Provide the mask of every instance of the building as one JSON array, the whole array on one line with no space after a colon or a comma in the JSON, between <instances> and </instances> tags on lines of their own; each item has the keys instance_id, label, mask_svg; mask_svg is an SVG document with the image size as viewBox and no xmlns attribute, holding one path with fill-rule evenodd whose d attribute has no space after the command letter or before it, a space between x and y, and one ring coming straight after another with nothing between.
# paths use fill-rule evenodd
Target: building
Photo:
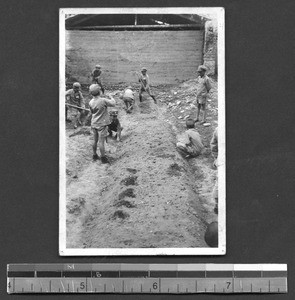
<instances>
[{"instance_id":1,"label":"building","mask_svg":"<svg viewBox=\"0 0 295 300\"><path fill-rule=\"evenodd\" d=\"M159 14L155 15L145 14L95 14L83 15L70 16L66 20L66 75L69 81L77 80L84 84L91 83L90 73L96 64L101 64L103 71L104 82L111 84L130 83L137 82L137 73L144 66L148 69L153 85L164 84L174 84L197 76L197 66L203 63L205 34L205 23L209 19L196 15Z\"/></svg>"}]
</instances>

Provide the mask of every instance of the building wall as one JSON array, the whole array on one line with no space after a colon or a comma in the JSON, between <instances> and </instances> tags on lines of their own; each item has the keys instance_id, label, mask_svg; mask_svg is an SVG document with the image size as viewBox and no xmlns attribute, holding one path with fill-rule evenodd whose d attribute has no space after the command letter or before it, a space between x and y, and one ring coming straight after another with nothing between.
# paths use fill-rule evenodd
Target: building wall
<instances>
[{"instance_id":1,"label":"building wall","mask_svg":"<svg viewBox=\"0 0 295 300\"><path fill-rule=\"evenodd\" d=\"M68 76L76 79L82 83L91 83L90 73L96 64L101 64L103 72L103 81L108 84L129 83L137 82L136 71L140 71L141 67L145 66L148 70L152 84L171 84L198 76L196 72L198 65L202 64L203 60L203 31L192 30L188 31L66 31L66 68Z\"/></svg>"},{"instance_id":2,"label":"building wall","mask_svg":"<svg viewBox=\"0 0 295 300\"><path fill-rule=\"evenodd\" d=\"M205 24L205 30L204 51L204 64L208 69L207 74L212 75L218 74L217 73L217 23L214 21L207 21Z\"/></svg>"}]
</instances>

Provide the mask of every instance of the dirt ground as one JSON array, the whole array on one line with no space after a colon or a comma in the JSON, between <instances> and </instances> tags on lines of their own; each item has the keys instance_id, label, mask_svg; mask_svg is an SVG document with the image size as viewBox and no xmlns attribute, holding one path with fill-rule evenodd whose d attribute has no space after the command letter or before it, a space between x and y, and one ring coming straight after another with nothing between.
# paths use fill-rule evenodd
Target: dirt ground
<instances>
[{"instance_id":1,"label":"dirt ground","mask_svg":"<svg viewBox=\"0 0 295 300\"><path fill-rule=\"evenodd\" d=\"M208 121L212 124L207 127L196 125L201 135L206 148L205 153L197 158L186 160L177 152L175 144L185 129L185 117L195 116L196 108L192 102L195 98L195 80L190 80L176 86L160 86L152 88L158 101L158 106L146 94L143 102L139 104L137 92L135 108L131 114L126 114L123 108L123 101L118 97L123 88L118 86L107 89L107 92L118 92L114 97L117 103L116 107L119 111L119 119L123 127L122 142L109 138L106 148L111 164L107 165L92 161L92 146L93 136L89 126L74 128L75 110L69 111L73 123L67 123L66 136L66 155L67 193L66 197L67 217L67 248L166 248L209 247L203 239L207 224L219 218L213 211L215 203L212 198L212 192L218 171L213 169L209 143L217 123L217 84L214 79L208 109ZM87 103L90 99L86 90L85 95Z\"/></svg>"}]
</instances>

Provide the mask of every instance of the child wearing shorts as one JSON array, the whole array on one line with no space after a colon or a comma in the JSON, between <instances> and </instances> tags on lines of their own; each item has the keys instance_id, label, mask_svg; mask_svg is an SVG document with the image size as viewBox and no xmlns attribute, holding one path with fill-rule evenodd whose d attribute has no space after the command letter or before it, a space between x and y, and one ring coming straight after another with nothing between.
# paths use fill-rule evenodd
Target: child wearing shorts
<instances>
[{"instance_id":1,"label":"child wearing shorts","mask_svg":"<svg viewBox=\"0 0 295 300\"><path fill-rule=\"evenodd\" d=\"M93 150L93 160L101 159L101 163L109 163L108 159L105 155L105 146L106 138L108 135L108 125L111 123L108 111L108 107L114 107L116 103L112 96L108 99L104 97L100 97L100 86L97 84L92 84L89 88L90 93L93 95L93 99L89 102L89 106L92 116L91 123L91 127L93 131L94 135ZM99 144L99 148L101 156L100 159L97 153L97 144Z\"/></svg>"},{"instance_id":2,"label":"child wearing shorts","mask_svg":"<svg viewBox=\"0 0 295 300\"><path fill-rule=\"evenodd\" d=\"M201 123L202 124L206 123L207 109L206 107L207 103L208 94L211 88L211 85L209 77L205 74L207 69L205 66L201 65L202 66L199 66L197 71L199 76L198 75L197 82L197 117L195 121L196 122L200 121L199 120L200 111L202 111L203 115L203 117Z\"/></svg>"}]
</instances>

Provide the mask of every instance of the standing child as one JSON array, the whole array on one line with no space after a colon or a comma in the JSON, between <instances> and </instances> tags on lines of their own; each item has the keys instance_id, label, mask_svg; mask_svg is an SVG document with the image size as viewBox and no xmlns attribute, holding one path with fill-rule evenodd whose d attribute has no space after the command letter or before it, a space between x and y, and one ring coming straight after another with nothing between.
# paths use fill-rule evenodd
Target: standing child
<instances>
[{"instance_id":1,"label":"standing child","mask_svg":"<svg viewBox=\"0 0 295 300\"><path fill-rule=\"evenodd\" d=\"M197 82L197 117L195 121L196 122L200 121L199 120L200 109L203 113L203 118L201 122L201 124L202 124L206 123L206 119L207 113L206 106L207 102L208 94L211 88L211 85L209 77L205 74L207 69L205 66L201 65L202 66L199 66L197 71L199 76L198 75Z\"/></svg>"},{"instance_id":2,"label":"standing child","mask_svg":"<svg viewBox=\"0 0 295 300\"><path fill-rule=\"evenodd\" d=\"M113 107L116 103L112 96L108 99L100 96L100 87L96 84L92 84L89 88L90 93L93 95L93 99L89 103L89 107L92 114L91 125L94 134L93 153L93 160L97 160L100 158L97 154L97 143L99 144L99 148L101 156L101 163L109 163L108 159L105 155L105 142L108 135L108 125L111 123L108 111L108 107Z\"/></svg>"},{"instance_id":3,"label":"standing child","mask_svg":"<svg viewBox=\"0 0 295 300\"><path fill-rule=\"evenodd\" d=\"M187 118L186 123L187 130L185 131L184 138L182 142L177 142L177 149L182 153L186 155L186 158L193 157L195 157L201 154L201 153L204 148L204 146L201 140L200 134L198 132L194 127L194 123L195 123L193 119L188 119Z\"/></svg>"},{"instance_id":4,"label":"standing child","mask_svg":"<svg viewBox=\"0 0 295 300\"><path fill-rule=\"evenodd\" d=\"M91 72L92 80L92 84L98 84L100 87L103 94L104 94L104 88L102 84L101 75L102 74L101 67L100 65L96 65L94 70Z\"/></svg>"},{"instance_id":5,"label":"standing child","mask_svg":"<svg viewBox=\"0 0 295 300\"><path fill-rule=\"evenodd\" d=\"M132 108L133 110L134 102L134 93L131 86L128 86L124 91L122 96L126 107L126 111L127 113L131 113Z\"/></svg>"},{"instance_id":6,"label":"standing child","mask_svg":"<svg viewBox=\"0 0 295 300\"><path fill-rule=\"evenodd\" d=\"M143 92L147 92L149 96L153 99L155 104L157 103L154 95L152 93L151 95L150 86L150 82L149 77L147 73L147 69L143 67L141 70L141 74L139 76L139 81L141 84L140 90L139 93L139 101L142 102L142 94Z\"/></svg>"},{"instance_id":7,"label":"standing child","mask_svg":"<svg viewBox=\"0 0 295 300\"><path fill-rule=\"evenodd\" d=\"M68 90L65 95L66 99L65 115L67 123L72 121L69 119L68 118L68 108L67 104L73 105L81 108L82 109L77 108L73 108L79 111L79 115L74 126L74 128L77 128L78 124L82 125L82 118L85 114L84 115L84 111L82 108L85 108L85 103L84 98L81 91L81 86L79 82L75 82L73 85L73 88Z\"/></svg>"}]
</instances>

